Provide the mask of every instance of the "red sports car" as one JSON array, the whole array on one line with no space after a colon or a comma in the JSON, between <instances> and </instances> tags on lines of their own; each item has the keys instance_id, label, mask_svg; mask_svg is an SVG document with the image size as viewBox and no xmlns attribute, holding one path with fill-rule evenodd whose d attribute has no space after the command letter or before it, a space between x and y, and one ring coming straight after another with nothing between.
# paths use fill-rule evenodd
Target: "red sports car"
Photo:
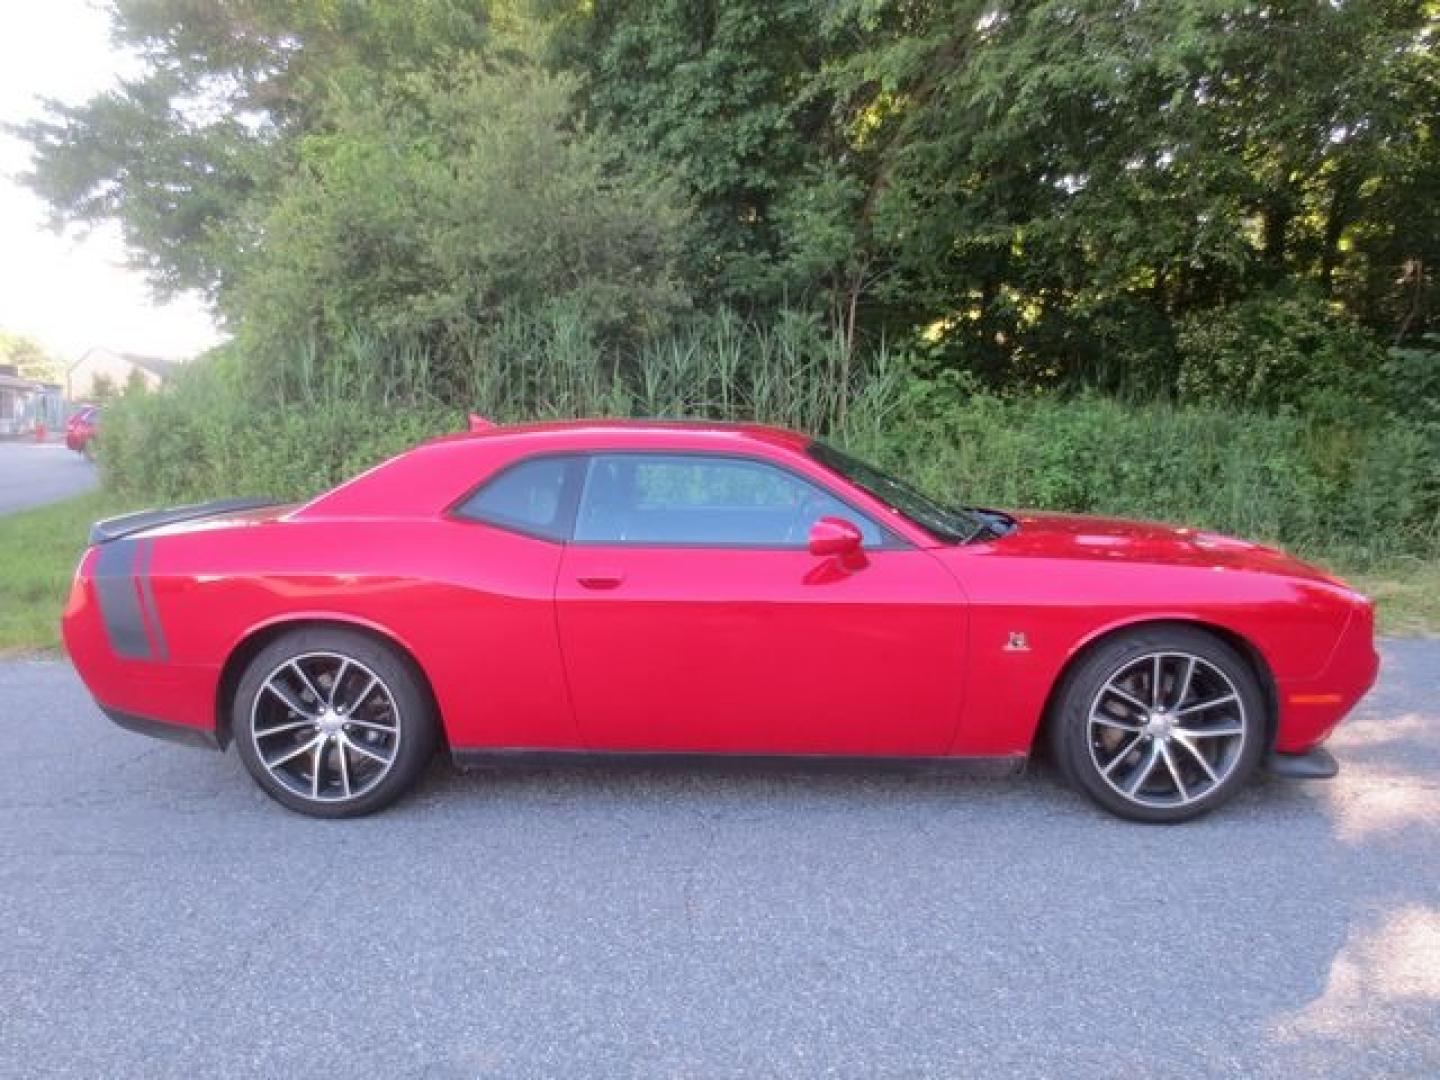
<instances>
[{"instance_id":1,"label":"red sports car","mask_svg":"<svg viewBox=\"0 0 1440 1080\"><path fill-rule=\"evenodd\" d=\"M129 515L96 524L63 617L67 649L103 711L122 726L219 748L233 742L259 786L289 808L327 818L363 814L385 806L414 784L439 744L461 763L709 755L1020 766L1043 739L1066 777L1109 811L1143 821L1180 821L1217 807L1261 766L1295 778L1333 776L1335 760L1318 746L1375 681L1372 603L1339 581L1274 549L1190 529L1076 516L941 506L885 473L798 433L753 425L584 422L479 429L426 443L299 507L226 502Z\"/></svg>"},{"instance_id":2,"label":"red sports car","mask_svg":"<svg viewBox=\"0 0 1440 1080\"><path fill-rule=\"evenodd\" d=\"M88 457L93 454L93 444L98 432L101 409L96 406L82 406L67 420L65 432L65 443L67 448Z\"/></svg>"}]
</instances>

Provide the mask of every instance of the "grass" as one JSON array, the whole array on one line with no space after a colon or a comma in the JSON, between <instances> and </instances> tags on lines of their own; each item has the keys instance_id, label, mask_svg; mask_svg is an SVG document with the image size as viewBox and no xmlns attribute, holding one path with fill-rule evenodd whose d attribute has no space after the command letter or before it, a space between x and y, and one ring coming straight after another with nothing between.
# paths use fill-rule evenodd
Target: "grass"
<instances>
[{"instance_id":1,"label":"grass","mask_svg":"<svg viewBox=\"0 0 1440 1080\"><path fill-rule=\"evenodd\" d=\"M85 547L89 525L95 520L132 508L112 494L100 492L0 517L0 656L59 650L60 646L60 617L80 555Z\"/></svg>"},{"instance_id":2,"label":"grass","mask_svg":"<svg viewBox=\"0 0 1440 1080\"><path fill-rule=\"evenodd\" d=\"M1395 565L1388 568L1341 576L1377 602L1378 621L1382 633L1398 636L1440 635L1440 562L1415 561Z\"/></svg>"},{"instance_id":3,"label":"grass","mask_svg":"<svg viewBox=\"0 0 1440 1080\"><path fill-rule=\"evenodd\" d=\"M41 508L0 517L0 656L55 651L61 648L59 618L92 520L134 509L133 503L101 491ZM1378 601L1380 631L1385 634L1409 636L1440 633L1440 563L1415 560L1383 569L1351 574L1339 567L1339 575Z\"/></svg>"}]
</instances>

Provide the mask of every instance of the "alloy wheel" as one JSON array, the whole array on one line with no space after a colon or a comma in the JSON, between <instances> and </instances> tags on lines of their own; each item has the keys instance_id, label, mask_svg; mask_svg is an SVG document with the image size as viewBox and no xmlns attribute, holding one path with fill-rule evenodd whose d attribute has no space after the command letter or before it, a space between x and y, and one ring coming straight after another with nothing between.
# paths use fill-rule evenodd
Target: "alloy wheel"
<instances>
[{"instance_id":1,"label":"alloy wheel","mask_svg":"<svg viewBox=\"0 0 1440 1080\"><path fill-rule=\"evenodd\" d=\"M395 763L401 740L401 717L395 696L378 674L357 659L333 652L310 652L284 660L269 673L256 694L250 712L250 736L260 764L282 786L299 797L319 802L342 802L362 796L380 784Z\"/></svg>"},{"instance_id":2,"label":"alloy wheel","mask_svg":"<svg viewBox=\"0 0 1440 1080\"><path fill-rule=\"evenodd\" d=\"M1107 680L1092 701L1088 712L1087 735L1091 760L1100 777L1117 795L1138 806L1161 809L1185 807L1205 798L1228 780L1242 759L1248 727L1244 704L1235 683L1218 665L1200 656L1181 651L1157 651L1129 660Z\"/></svg>"}]
</instances>

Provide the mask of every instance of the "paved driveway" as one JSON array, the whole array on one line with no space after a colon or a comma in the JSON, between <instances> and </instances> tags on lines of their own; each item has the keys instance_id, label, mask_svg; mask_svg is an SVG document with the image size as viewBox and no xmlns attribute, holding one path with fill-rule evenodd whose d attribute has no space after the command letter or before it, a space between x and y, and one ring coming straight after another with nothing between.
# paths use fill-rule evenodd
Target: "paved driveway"
<instances>
[{"instance_id":1,"label":"paved driveway","mask_svg":"<svg viewBox=\"0 0 1440 1080\"><path fill-rule=\"evenodd\" d=\"M1045 775L1002 781L639 769L555 770L463 775L438 762L419 794L376 819L323 823L287 814L252 788L236 758L146 740L114 729L95 712L66 666L55 662L0 663L0 1074L90 1076L695 1076L1440 1076L1440 642L1388 642L1382 685L1335 743L1344 771L1331 785L1258 784L1219 815L1182 828L1135 827L1104 817Z\"/></svg>"},{"instance_id":2,"label":"paved driveway","mask_svg":"<svg viewBox=\"0 0 1440 1080\"><path fill-rule=\"evenodd\" d=\"M94 465L60 444L52 443L39 444L29 441L0 441L0 514L56 501L83 493L95 487L98 481Z\"/></svg>"}]
</instances>

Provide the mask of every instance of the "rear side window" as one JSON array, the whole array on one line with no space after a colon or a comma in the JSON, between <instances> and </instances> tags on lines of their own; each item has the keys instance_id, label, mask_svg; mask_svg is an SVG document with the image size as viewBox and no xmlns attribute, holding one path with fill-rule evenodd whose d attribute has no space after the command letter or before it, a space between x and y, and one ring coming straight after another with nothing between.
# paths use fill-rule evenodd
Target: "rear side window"
<instances>
[{"instance_id":1,"label":"rear side window","mask_svg":"<svg viewBox=\"0 0 1440 1080\"><path fill-rule=\"evenodd\" d=\"M474 492L455 509L455 516L551 540L562 541L568 538L578 484L579 462L574 457L547 457L524 461L505 469Z\"/></svg>"}]
</instances>

